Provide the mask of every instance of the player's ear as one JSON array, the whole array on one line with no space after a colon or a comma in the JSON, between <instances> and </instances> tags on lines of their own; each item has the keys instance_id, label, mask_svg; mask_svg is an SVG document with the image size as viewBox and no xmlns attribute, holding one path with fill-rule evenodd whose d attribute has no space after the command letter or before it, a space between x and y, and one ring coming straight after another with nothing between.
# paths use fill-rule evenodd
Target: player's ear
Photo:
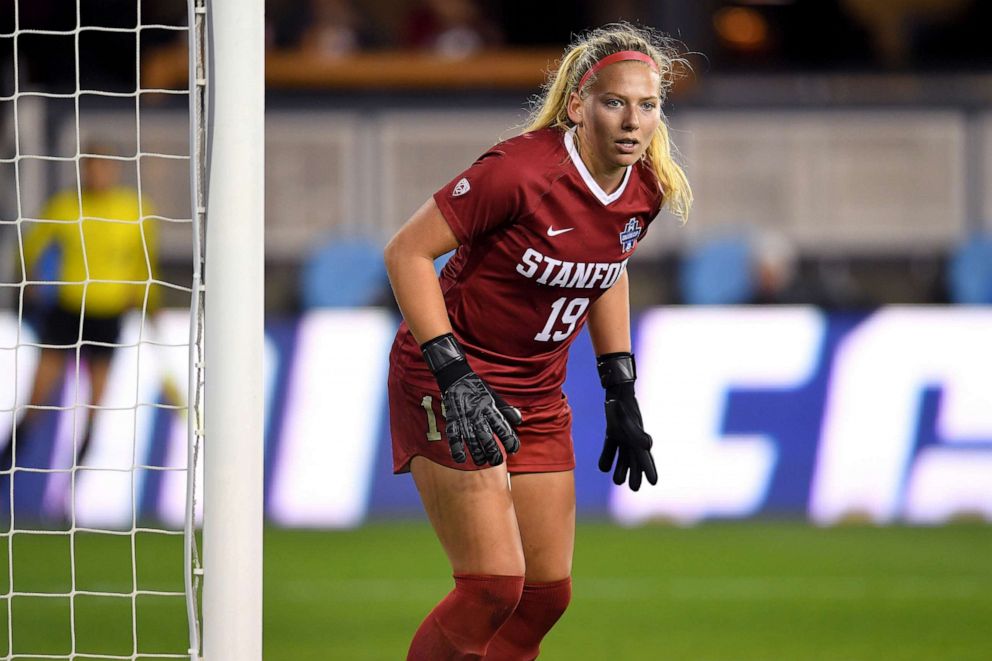
<instances>
[{"instance_id":1,"label":"player's ear","mask_svg":"<svg viewBox=\"0 0 992 661\"><path fill-rule=\"evenodd\" d=\"M571 122L576 125L581 125L583 120L583 105L582 100L576 92L572 92L569 97L567 104L567 113Z\"/></svg>"}]
</instances>

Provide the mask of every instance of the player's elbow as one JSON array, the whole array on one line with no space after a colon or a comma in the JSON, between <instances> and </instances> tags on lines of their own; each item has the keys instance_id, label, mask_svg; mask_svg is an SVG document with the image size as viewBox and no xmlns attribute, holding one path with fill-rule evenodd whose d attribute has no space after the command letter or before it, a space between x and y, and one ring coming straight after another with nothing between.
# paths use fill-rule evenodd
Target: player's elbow
<instances>
[{"instance_id":1,"label":"player's elbow","mask_svg":"<svg viewBox=\"0 0 992 661\"><path fill-rule=\"evenodd\" d=\"M417 252L401 231L392 237L384 248L383 257L388 277L391 281L395 281L396 277L406 269L403 268L417 258Z\"/></svg>"},{"instance_id":2,"label":"player's elbow","mask_svg":"<svg viewBox=\"0 0 992 661\"><path fill-rule=\"evenodd\" d=\"M387 272L391 274L395 272L397 265L402 259L404 252L402 248L402 242L398 234L392 237L387 243L383 251L383 257Z\"/></svg>"},{"instance_id":3,"label":"player's elbow","mask_svg":"<svg viewBox=\"0 0 992 661\"><path fill-rule=\"evenodd\" d=\"M424 263L428 264L432 271L434 257L429 246L424 243L421 237L404 227L390 239L384 248L383 257L387 273L392 282L402 274L408 274L411 270L419 270Z\"/></svg>"}]
</instances>

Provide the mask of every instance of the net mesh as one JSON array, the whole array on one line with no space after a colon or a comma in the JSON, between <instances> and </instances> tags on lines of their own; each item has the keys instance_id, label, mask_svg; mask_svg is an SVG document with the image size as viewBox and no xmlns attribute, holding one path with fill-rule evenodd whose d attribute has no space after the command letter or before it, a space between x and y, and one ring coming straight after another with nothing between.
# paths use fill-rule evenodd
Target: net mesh
<instances>
[{"instance_id":1,"label":"net mesh","mask_svg":"<svg viewBox=\"0 0 992 661\"><path fill-rule=\"evenodd\" d=\"M16 0L0 29L0 109L0 187L0 306L0 552L7 568L0 580L0 657L16 659L114 659L199 658L198 588L201 572L195 534L202 383L202 245L204 137L204 0L164 0L146 17L140 0L120 16L120 3L104 3L118 15L111 21L89 17L83 0L50 4L57 9L45 15L31 2ZM143 72L155 52L177 53L190 69L189 84L143 86Z\"/></svg>"}]
</instances>

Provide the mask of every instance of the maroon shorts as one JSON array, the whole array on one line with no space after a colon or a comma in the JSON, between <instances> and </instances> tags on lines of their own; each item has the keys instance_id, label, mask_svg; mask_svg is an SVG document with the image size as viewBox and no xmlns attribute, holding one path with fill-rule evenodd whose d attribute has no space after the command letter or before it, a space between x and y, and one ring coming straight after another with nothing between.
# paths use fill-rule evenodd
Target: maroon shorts
<instances>
[{"instance_id":1,"label":"maroon shorts","mask_svg":"<svg viewBox=\"0 0 992 661\"><path fill-rule=\"evenodd\" d=\"M461 465L453 460L444 432L445 422L441 411L440 394L437 387L423 388L403 381L390 371L388 389L394 473L409 472L412 458L419 455L441 465L461 470L477 470L488 466L476 466L470 457ZM522 446L517 453L508 456L507 466L510 473L556 472L575 469L575 461L571 429L571 410L564 395L560 399L542 402L532 406L519 406L524 421L516 430Z\"/></svg>"}]
</instances>

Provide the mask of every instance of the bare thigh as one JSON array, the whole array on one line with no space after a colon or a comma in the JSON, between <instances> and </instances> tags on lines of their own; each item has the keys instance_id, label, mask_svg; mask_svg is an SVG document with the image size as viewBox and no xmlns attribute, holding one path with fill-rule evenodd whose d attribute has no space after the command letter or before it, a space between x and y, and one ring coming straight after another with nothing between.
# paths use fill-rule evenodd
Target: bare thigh
<instances>
[{"instance_id":1,"label":"bare thigh","mask_svg":"<svg viewBox=\"0 0 992 661\"><path fill-rule=\"evenodd\" d=\"M90 399L92 405L97 405L101 404L108 376L111 360L109 355L101 354L89 357L88 363L91 385L91 395Z\"/></svg>"},{"instance_id":2,"label":"bare thigh","mask_svg":"<svg viewBox=\"0 0 992 661\"><path fill-rule=\"evenodd\" d=\"M53 404L58 395L54 390L55 385L62 376L65 369L65 364L62 354L57 350L42 348L40 354L39 361L33 382L30 403L35 406ZM31 420L37 415L38 409L28 408L25 414L24 420Z\"/></svg>"},{"instance_id":3,"label":"bare thigh","mask_svg":"<svg viewBox=\"0 0 992 661\"><path fill-rule=\"evenodd\" d=\"M563 579L571 575L575 530L575 492L573 471L546 473L523 473L512 476L512 496L526 563L526 581L531 582L550 582Z\"/></svg>"},{"instance_id":4,"label":"bare thigh","mask_svg":"<svg viewBox=\"0 0 992 661\"><path fill-rule=\"evenodd\" d=\"M53 387L62 375L65 368L63 356L58 350L43 348L40 353L39 361L32 389L31 404L49 404L53 398Z\"/></svg>"},{"instance_id":5,"label":"bare thigh","mask_svg":"<svg viewBox=\"0 0 992 661\"><path fill-rule=\"evenodd\" d=\"M521 540L508 483L505 465L476 471L461 471L440 465L418 456L411 461L411 471L429 519L451 563L454 573L469 574L520 576L524 574L524 557Z\"/></svg>"}]
</instances>

